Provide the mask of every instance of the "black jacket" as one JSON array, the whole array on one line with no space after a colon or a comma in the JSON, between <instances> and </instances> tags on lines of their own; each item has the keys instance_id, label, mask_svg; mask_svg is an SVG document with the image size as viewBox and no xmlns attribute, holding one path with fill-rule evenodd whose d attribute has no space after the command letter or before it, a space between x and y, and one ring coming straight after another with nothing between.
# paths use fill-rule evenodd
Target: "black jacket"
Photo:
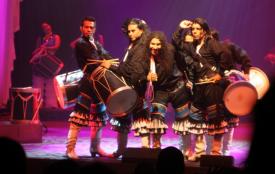
<instances>
[{"instance_id":1,"label":"black jacket","mask_svg":"<svg viewBox=\"0 0 275 174\"><path fill-rule=\"evenodd\" d=\"M88 38L82 37L77 41L75 49L75 53L79 67L85 74L89 74L93 72L100 64L92 64L88 65L89 63L89 59L95 60L110 59L112 58L108 53L102 46L99 42L95 41L95 44L97 48L92 44L90 42Z\"/></svg>"}]
</instances>

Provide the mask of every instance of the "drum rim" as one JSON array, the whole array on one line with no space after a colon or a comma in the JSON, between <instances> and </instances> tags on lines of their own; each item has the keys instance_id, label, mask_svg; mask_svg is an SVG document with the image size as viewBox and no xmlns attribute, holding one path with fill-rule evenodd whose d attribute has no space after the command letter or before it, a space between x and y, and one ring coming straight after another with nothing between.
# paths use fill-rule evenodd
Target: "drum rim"
<instances>
[{"instance_id":1,"label":"drum rim","mask_svg":"<svg viewBox=\"0 0 275 174\"><path fill-rule=\"evenodd\" d=\"M40 88L26 87L14 87L10 88L11 92L15 92L30 93L34 93L34 94L42 92L41 91L41 89Z\"/></svg>"},{"instance_id":2,"label":"drum rim","mask_svg":"<svg viewBox=\"0 0 275 174\"><path fill-rule=\"evenodd\" d=\"M249 70L249 72L252 70L258 71L261 72L261 73L264 77L267 82L268 82L268 87L270 84L269 79L265 72L260 69L261 68L255 67L251 67Z\"/></svg>"},{"instance_id":3,"label":"drum rim","mask_svg":"<svg viewBox=\"0 0 275 174\"><path fill-rule=\"evenodd\" d=\"M240 81L237 81L233 83L232 83L226 87L226 91L225 89L224 94L227 92L228 92L229 88L231 88L233 85L238 84L245 84L247 86L253 87L252 88L256 93L258 96L256 88L255 89L255 85L254 87L249 81L242 80L238 80ZM223 100L225 96L223 95Z\"/></svg>"},{"instance_id":4,"label":"drum rim","mask_svg":"<svg viewBox=\"0 0 275 174\"><path fill-rule=\"evenodd\" d=\"M136 100L135 104L126 111L122 113L114 114L110 112L108 108L110 107L106 107L108 112L109 113L113 116L117 116L117 117L121 116L125 116L126 115L134 109L137 103L138 96L135 90L129 86L123 86L118 88L112 92L111 93L108 97L106 101L106 106L109 106L109 103L112 97L113 97L120 92L126 90L132 90L135 94L136 98L135 96L136 99L135 102Z\"/></svg>"},{"instance_id":5,"label":"drum rim","mask_svg":"<svg viewBox=\"0 0 275 174\"><path fill-rule=\"evenodd\" d=\"M235 112L232 111L232 109L229 109L226 100L225 101L226 96L225 94L231 89L233 88L231 87L237 84L245 84L245 86L253 87L251 89L253 90L256 95L256 99L254 103L256 103L258 97L258 93L255 87L256 86L253 86L250 82L243 80L239 80L241 81L236 81L235 83L231 83L226 89L224 92L223 97L224 104L228 111L233 114L239 116L244 116L249 114L250 113L243 114L239 114Z\"/></svg>"}]
</instances>

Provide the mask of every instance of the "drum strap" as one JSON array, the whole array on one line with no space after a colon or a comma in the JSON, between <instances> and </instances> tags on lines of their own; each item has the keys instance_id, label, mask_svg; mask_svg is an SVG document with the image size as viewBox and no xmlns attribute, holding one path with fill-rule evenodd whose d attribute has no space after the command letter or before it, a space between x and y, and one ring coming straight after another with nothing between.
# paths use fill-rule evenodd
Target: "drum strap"
<instances>
[{"instance_id":1,"label":"drum strap","mask_svg":"<svg viewBox=\"0 0 275 174\"><path fill-rule=\"evenodd\" d=\"M97 45L96 47L95 41L93 37L90 37L89 40L89 42L93 45L96 50L98 50Z\"/></svg>"},{"instance_id":2,"label":"drum strap","mask_svg":"<svg viewBox=\"0 0 275 174\"><path fill-rule=\"evenodd\" d=\"M197 55L195 55L195 58L198 60L201 67L205 66L206 67L215 72L217 71L217 67L213 65L210 64L205 58L201 56L200 52L199 52L201 48L204 44L204 41L202 41L202 43L198 45L197 46L195 51Z\"/></svg>"},{"instance_id":3,"label":"drum strap","mask_svg":"<svg viewBox=\"0 0 275 174\"><path fill-rule=\"evenodd\" d=\"M130 44L125 55L123 59L123 63L124 62L127 60L129 52L133 45L134 44Z\"/></svg>"},{"instance_id":4,"label":"drum strap","mask_svg":"<svg viewBox=\"0 0 275 174\"><path fill-rule=\"evenodd\" d=\"M146 90L145 97L148 102L152 102L152 101L154 97L154 89L152 81L149 81L147 84L147 88ZM154 59L151 55L150 60L150 72L155 73L156 73L156 68Z\"/></svg>"},{"instance_id":5,"label":"drum strap","mask_svg":"<svg viewBox=\"0 0 275 174\"><path fill-rule=\"evenodd\" d=\"M156 73L156 67L155 62L153 56L151 56L150 59L150 72L155 73Z\"/></svg>"}]
</instances>

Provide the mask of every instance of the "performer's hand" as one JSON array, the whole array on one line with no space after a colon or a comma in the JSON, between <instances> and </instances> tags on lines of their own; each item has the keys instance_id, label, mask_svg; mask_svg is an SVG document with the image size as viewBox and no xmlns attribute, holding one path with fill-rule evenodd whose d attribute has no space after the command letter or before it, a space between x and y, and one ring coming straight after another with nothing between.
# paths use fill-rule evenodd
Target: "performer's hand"
<instances>
[{"instance_id":1,"label":"performer's hand","mask_svg":"<svg viewBox=\"0 0 275 174\"><path fill-rule=\"evenodd\" d=\"M186 84L186 87L192 90L193 88L193 84L189 79Z\"/></svg>"},{"instance_id":2,"label":"performer's hand","mask_svg":"<svg viewBox=\"0 0 275 174\"><path fill-rule=\"evenodd\" d=\"M158 78L156 73L149 72L147 76L147 80L150 81L157 81Z\"/></svg>"},{"instance_id":3,"label":"performer's hand","mask_svg":"<svg viewBox=\"0 0 275 174\"><path fill-rule=\"evenodd\" d=\"M222 78L220 74L217 73L208 80L213 81L215 82L221 80Z\"/></svg>"},{"instance_id":4,"label":"performer's hand","mask_svg":"<svg viewBox=\"0 0 275 174\"><path fill-rule=\"evenodd\" d=\"M190 43L192 43L194 40L193 36L189 34L185 35L184 41Z\"/></svg>"},{"instance_id":5,"label":"performer's hand","mask_svg":"<svg viewBox=\"0 0 275 174\"><path fill-rule=\"evenodd\" d=\"M249 74L245 74L244 72L244 76L245 80L249 81Z\"/></svg>"},{"instance_id":6,"label":"performer's hand","mask_svg":"<svg viewBox=\"0 0 275 174\"><path fill-rule=\"evenodd\" d=\"M99 65L107 69L109 69L111 67L112 63L112 61L110 60L103 60L103 62Z\"/></svg>"},{"instance_id":7,"label":"performer's hand","mask_svg":"<svg viewBox=\"0 0 275 174\"><path fill-rule=\"evenodd\" d=\"M184 20L180 22L179 26L183 29L190 28L192 24L192 22L188 20Z\"/></svg>"},{"instance_id":8,"label":"performer's hand","mask_svg":"<svg viewBox=\"0 0 275 174\"><path fill-rule=\"evenodd\" d=\"M118 66L120 63L118 58L113 58L115 59L110 59L111 63L111 65Z\"/></svg>"}]
</instances>

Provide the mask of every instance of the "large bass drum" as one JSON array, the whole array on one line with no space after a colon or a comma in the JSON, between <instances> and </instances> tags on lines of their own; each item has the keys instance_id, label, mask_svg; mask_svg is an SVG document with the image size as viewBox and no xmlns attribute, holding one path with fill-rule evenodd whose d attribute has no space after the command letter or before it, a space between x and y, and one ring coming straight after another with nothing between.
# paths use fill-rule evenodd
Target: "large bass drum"
<instances>
[{"instance_id":1,"label":"large bass drum","mask_svg":"<svg viewBox=\"0 0 275 174\"><path fill-rule=\"evenodd\" d=\"M135 90L126 84L126 83L123 79L119 77L113 72L109 70L102 67L98 67L98 68L94 70L90 78L91 82L92 80L94 90L95 90L98 97L101 101L105 103L107 110L108 114L109 114L114 117L122 117L126 115L131 112L134 108L137 102L138 98L138 96Z\"/></svg>"},{"instance_id":2,"label":"large bass drum","mask_svg":"<svg viewBox=\"0 0 275 174\"><path fill-rule=\"evenodd\" d=\"M223 97L224 103L227 109L233 114L239 116L244 116L248 115L252 111L255 104L257 100L258 95L255 87L248 81L247 81L242 73L236 70L231 70L228 74L227 72L227 77L230 82L230 84L226 89Z\"/></svg>"}]
</instances>

